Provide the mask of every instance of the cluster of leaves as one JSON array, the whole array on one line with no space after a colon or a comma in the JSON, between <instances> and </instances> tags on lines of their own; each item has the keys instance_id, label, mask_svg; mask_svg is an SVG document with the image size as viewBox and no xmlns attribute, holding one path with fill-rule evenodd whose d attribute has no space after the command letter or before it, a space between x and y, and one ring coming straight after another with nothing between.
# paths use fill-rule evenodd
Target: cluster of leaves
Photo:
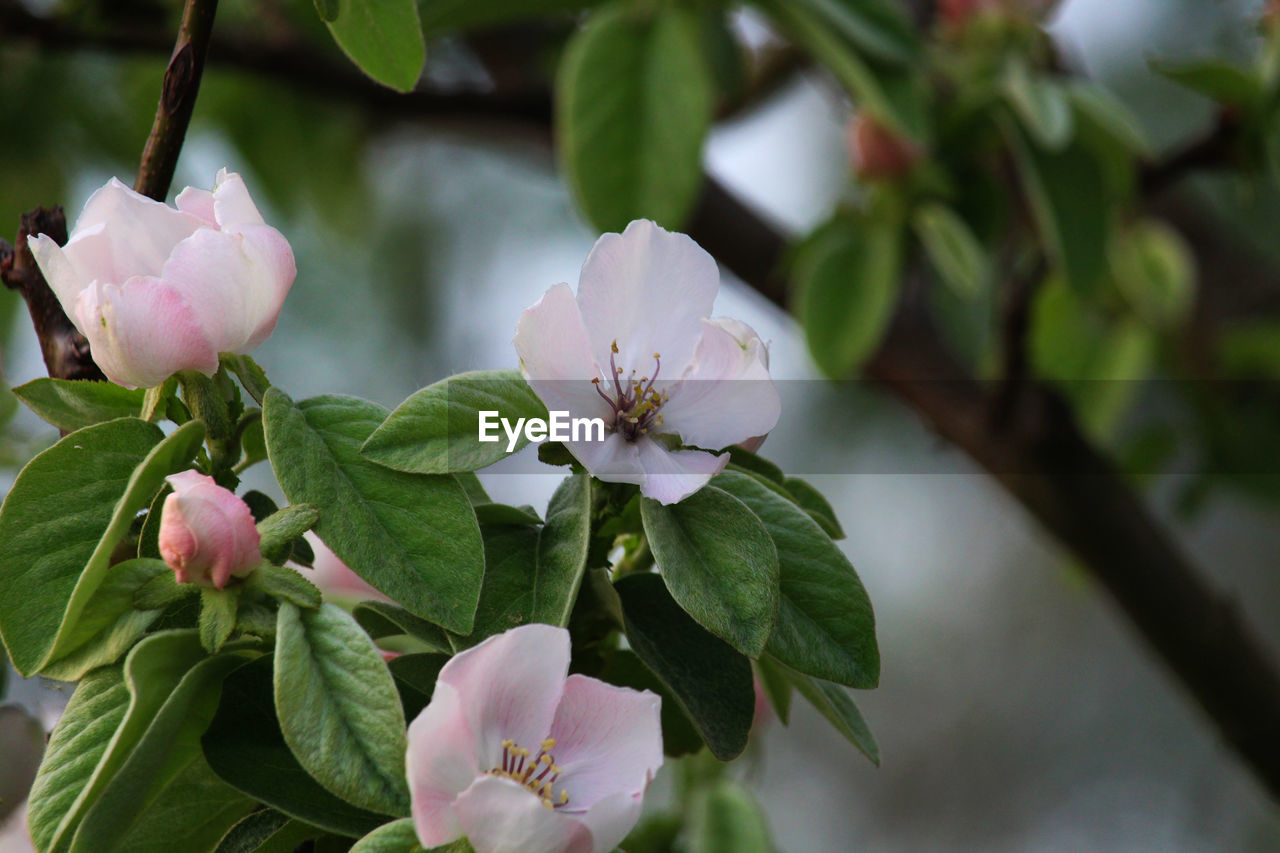
<instances>
[{"instance_id":1,"label":"cluster of leaves","mask_svg":"<svg viewBox=\"0 0 1280 853\"><path fill-rule=\"evenodd\" d=\"M854 570L833 541L841 528L820 493L761 458L735 449L731 466L700 492L673 506L642 498L634 486L598 482L577 468L560 484L545 513L491 502L473 471L506 455L502 446L478 441L476 423L483 408L511 419L548 415L517 371L465 373L424 388L392 412L358 398L325 396L294 402L244 356L232 356L199 396L176 381L144 393L102 383L39 379L14 390L34 412L69 434L24 467L0 511L0 634L18 672L80 682L55 733L30 798L31 829L41 851L159 849L178 837L189 850L277 850L323 835L362 838L358 850L409 850L406 725L430 700L435 678L450 655L517 625L538 621L571 629L575 670L664 697L664 745L673 757L706 750L724 762L746 747L756 705L753 666L782 720L797 690L873 761L877 745L843 686L874 688L880 672L872 606ZM266 564L222 590L177 584L156 550L165 476L196 465L233 489L245 468L267 459L290 505L279 509L263 493L249 492ZM305 530L313 531L356 573L396 603L364 602L348 612L328 602L288 561L309 565ZM701 820L743 807L745 793L723 779L698 792ZM235 423L230 440L205 440L210 393ZM562 448L542 446L544 458L568 457ZM403 652L385 663L378 643ZM177 426L166 435L156 423L166 418Z\"/></svg>"}]
</instances>

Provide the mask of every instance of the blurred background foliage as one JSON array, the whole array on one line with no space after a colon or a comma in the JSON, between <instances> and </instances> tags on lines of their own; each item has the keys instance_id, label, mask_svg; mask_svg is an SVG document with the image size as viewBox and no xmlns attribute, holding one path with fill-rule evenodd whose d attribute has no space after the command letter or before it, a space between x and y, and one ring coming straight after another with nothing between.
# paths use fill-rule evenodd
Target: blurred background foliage
<instances>
[{"instance_id":1,"label":"blurred background foliage","mask_svg":"<svg viewBox=\"0 0 1280 853\"><path fill-rule=\"evenodd\" d=\"M427 63L414 93L400 96L359 76L309 0L222 0L210 61L175 185L206 184L220 165L238 169L295 248L301 273L277 332L258 358L293 396L345 391L393 405L417 388L457 370L511 365L510 334L519 311L554 281L571 280L594 235L642 214L678 229L700 214L704 171L792 240L782 295L798 323L740 284L722 294L719 313L746 318L772 343L775 375L793 382L794 405L764 451L795 474L819 475L850 535L846 546L877 604L886 672L880 691L858 697L885 754L883 769L864 767L821 726L769 724L738 774L760 803L776 846L788 850L1008 849L1249 850L1280 844L1280 816L1077 565L966 459L940 447L915 416L872 388L852 380L874 353L901 298L924 298L967 371L996 385L1024 372L1051 380L1067 395L1086 434L1113 457L1214 583L1231 590L1273 654L1280 648L1280 467L1280 241L1280 11L1240 0L1070 0L1061 4L955 0L899 6L895 0L764 0L746 7L708 0L595 3L566 0L419 0ZM107 176L134 174L181 7L157 0L0 1L0 224L40 204L76 209ZM55 435L15 406L6 388L44 372L19 297L0 289L2 483ZM498 499L543 504L555 477L487 474ZM55 714L60 694L51 687L16 683L12 695L39 713ZM736 787L715 801L744 809Z\"/></svg>"}]
</instances>

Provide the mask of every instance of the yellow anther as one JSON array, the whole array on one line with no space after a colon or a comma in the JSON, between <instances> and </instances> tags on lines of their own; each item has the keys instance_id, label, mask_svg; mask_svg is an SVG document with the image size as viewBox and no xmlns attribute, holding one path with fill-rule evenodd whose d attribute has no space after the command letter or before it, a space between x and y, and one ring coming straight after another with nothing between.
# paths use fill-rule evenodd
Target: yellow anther
<instances>
[{"instance_id":1,"label":"yellow anther","mask_svg":"<svg viewBox=\"0 0 1280 853\"><path fill-rule=\"evenodd\" d=\"M550 750L555 746L556 742L555 738L547 738L539 744L545 750Z\"/></svg>"},{"instance_id":2,"label":"yellow anther","mask_svg":"<svg viewBox=\"0 0 1280 853\"><path fill-rule=\"evenodd\" d=\"M562 805L567 804L569 797L567 790L562 789L561 794L560 801Z\"/></svg>"},{"instance_id":3,"label":"yellow anther","mask_svg":"<svg viewBox=\"0 0 1280 853\"><path fill-rule=\"evenodd\" d=\"M593 384L599 384L600 380L599 377L596 377L591 380Z\"/></svg>"},{"instance_id":4,"label":"yellow anther","mask_svg":"<svg viewBox=\"0 0 1280 853\"><path fill-rule=\"evenodd\" d=\"M502 746L505 748L509 748L514 745L512 739L506 739L502 741Z\"/></svg>"},{"instance_id":5,"label":"yellow anther","mask_svg":"<svg viewBox=\"0 0 1280 853\"><path fill-rule=\"evenodd\" d=\"M653 355L654 360L655 359L659 359L660 357L660 353L655 352Z\"/></svg>"},{"instance_id":6,"label":"yellow anther","mask_svg":"<svg viewBox=\"0 0 1280 853\"><path fill-rule=\"evenodd\" d=\"M614 339L611 344L611 352L615 354L619 353L618 345L616 339Z\"/></svg>"}]
</instances>

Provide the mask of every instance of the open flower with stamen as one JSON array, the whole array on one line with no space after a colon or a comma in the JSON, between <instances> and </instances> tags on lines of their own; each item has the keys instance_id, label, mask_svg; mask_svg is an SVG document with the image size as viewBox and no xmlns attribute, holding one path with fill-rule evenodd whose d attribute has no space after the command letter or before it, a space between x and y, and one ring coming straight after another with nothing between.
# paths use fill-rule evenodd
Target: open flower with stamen
<instances>
[{"instance_id":1,"label":"open flower with stamen","mask_svg":"<svg viewBox=\"0 0 1280 853\"><path fill-rule=\"evenodd\" d=\"M568 284L556 284L520 317L514 341L525 378L549 409L570 412L573 417L602 418L607 426L605 441L567 441L567 448L592 475L602 480L637 484L643 494L667 504L677 502L703 486L728 463L728 455L711 452L769 433L780 416L780 398L769 376L767 348L756 333L740 321L709 317L720 283L715 261L688 236L666 231L648 220L636 220L620 234L605 234L596 242L582 269L576 296Z\"/></svg>"},{"instance_id":2,"label":"open flower with stamen","mask_svg":"<svg viewBox=\"0 0 1280 853\"><path fill-rule=\"evenodd\" d=\"M581 675L568 675L571 643L566 629L532 623L509 630L453 657L440 672L431 702L410 726L407 762L414 825L423 847L431 848L465 836L478 853L606 853L616 847L638 820L644 791L663 761L659 697L649 692L618 687Z\"/></svg>"}]
</instances>

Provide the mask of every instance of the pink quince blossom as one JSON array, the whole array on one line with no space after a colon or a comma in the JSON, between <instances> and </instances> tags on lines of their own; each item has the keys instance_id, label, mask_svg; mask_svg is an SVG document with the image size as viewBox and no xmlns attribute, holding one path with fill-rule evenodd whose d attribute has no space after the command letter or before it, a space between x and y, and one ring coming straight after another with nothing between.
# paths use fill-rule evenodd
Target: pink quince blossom
<instances>
[{"instance_id":1,"label":"pink quince blossom","mask_svg":"<svg viewBox=\"0 0 1280 853\"><path fill-rule=\"evenodd\" d=\"M176 197L176 209L140 195L114 178L89 197L64 248L44 233L28 240L35 258L70 319L89 341L93 359L111 381L127 387L153 387L180 370L195 370L210 376L218 369L220 352L248 353L270 336L297 270L290 245L280 232L264 223L239 174L219 171L212 191L188 187Z\"/></svg>"},{"instance_id":2,"label":"pink quince blossom","mask_svg":"<svg viewBox=\"0 0 1280 853\"><path fill-rule=\"evenodd\" d=\"M315 556L309 578L322 592L326 597L350 602L373 601L391 602L390 598L366 582L350 568L311 530L303 535L313 549ZM306 577L308 570L298 567Z\"/></svg>"},{"instance_id":3,"label":"pink quince blossom","mask_svg":"<svg viewBox=\"0 0 1280 853\"><path fill-rule=\"evenodd\" d=\"M550 410L569 411L573 417L603 418L608 428L604 441L566 441L567 448L592 475L604 481L638 484L642 494L666 504L675 503L701 488L728 463L729 455L710 452L765 435L777 425L781 402L769 375L767 347L750 327L736 320L709 317L720 284L715 260L687 236L667 231L647 220L636 220L620 234L605 234L597 241L581 270L577 294L565 282L554 286L520 316L514 340L524 376ZM663 435L687 448L669 448Z\"/></svg>"},{"instance_id":4,"label":"pink quince blossom","mask_svg":"<svg viewBox=\"0 0 1280 853\"><path fill-rule=\"evenodd\" d=\"M162 558L174 570L178 583L191 583L223 589L232 576L245 577L263 561L259 548L260 538L248 505L230 491L216 484L212 478L190 470L166 477L174 490L163 503L159 536L159 548Z\"/></svg>"},{"instance_id":5,"label":"pink quince blossom","mask_svg":"<svg viewBox=\"0 0 1280 853\"><path fill-rule=\"evenodd\" d=\"M567 630L536 623L513 628L453 657L440 672L431 702L409 727L407 762L414 825L423 847L431 848L464 836L479 853L506 853L517 850L533 853L604 853L614 849L638 820L645 788L663 762L659 696L612 685L579 674L569 675L570 641Z\"/></svg>"}]
</instances>

